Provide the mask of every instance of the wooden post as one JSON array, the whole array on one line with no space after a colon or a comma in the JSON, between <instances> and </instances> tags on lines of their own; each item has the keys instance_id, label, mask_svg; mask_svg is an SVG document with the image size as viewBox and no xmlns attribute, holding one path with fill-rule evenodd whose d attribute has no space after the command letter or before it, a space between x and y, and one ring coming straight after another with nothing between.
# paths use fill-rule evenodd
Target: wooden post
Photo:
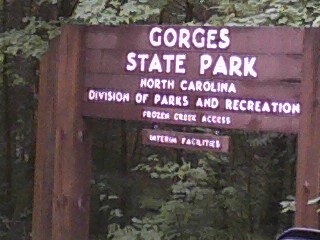
<instances>
[{"instance_id":1,"label":"wooden post","mask_svg":"<svg viewBox=\"0 0 320 240\"><path fill-rule=\"evenodd\" d=\"M40 68L40 83L38 99L37 130L36 160L35 163L34 190L33 209L32 232L32 236L34 240L51 239L52 231L52 206L53 174L55 143L55 112L54 114L56 96L57 56L59 43L59 39L56 39L51 42L49 51L44 56L41 61Z\"/></svg>"},{"instance_id":2,"label":"wooden post","mask_svg":"<svg viewBox=\"0 0 320 240\"><path fill-rule=\"evenodd\" d=\"M89 211L91 167L91 142L86 124L81 114L81 107L83 91L82 87L84 74L83 67L84 61L83 57L84 47L84 39L85 27L77 25L68 25L63 28L60 38L57 86L56 115L56 134L54 172L53 209L52 217L53 225L53 240L69 240L73 239L82 240L87 240L89 232Z\"/></svg>"},{"instance_id":3,"label":"wooden post","mask_svg":"<svg viewBox=\"0 0 320 240\"><path fill-rule=\"evenodd\" d=\"M83 91L82 87L84 74L83 67L84 59L82 58L85 26L68 25L63 28L61 37L54 41L49 51L43 58L41 62L39 106L38 111L37 152L35 168L35 184L33 214L33 224L32 235L34 240L69 240L73 239L82 240L87 240L89 233L89 219L90 211L89 207L90 197L91 159L91 142L86 124L81 114L81 107Z\"/></svg>"},{"instance_id":4,"label":"wooden post","mask_svg":"<svg viewBox=\"0 0 320 240\"><path fill-rule=\"evenodd\" d=\"M320 104L320 84L319 79L320 70L319 59L320 33L319 29L305 29L303 77L301 89L302 114L300 120L300 127L298 141L298 156L297 169L296 192L296 206L295 225L299 227L306 227L319 228L319 216L316 211L319 206L307 204L308 200L318 197L320 193L320 178L319 174L320 166Z\"/></svg>"}]
</instances>

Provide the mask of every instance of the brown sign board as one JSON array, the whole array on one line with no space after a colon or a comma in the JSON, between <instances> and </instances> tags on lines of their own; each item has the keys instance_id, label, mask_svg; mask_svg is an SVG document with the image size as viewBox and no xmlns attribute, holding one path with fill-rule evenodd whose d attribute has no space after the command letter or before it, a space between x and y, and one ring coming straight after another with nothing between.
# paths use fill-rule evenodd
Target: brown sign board
<instances>
[{"instance_id":1,"label":"brown sign board","mask_svg":"<svg viewBox=\"0 0 320 240\"><path fill-rule=\"evenodd\" d=\"M49 51L42 58L40 66L40 87L38 113L37 144L35 168L33 220L32 236L35 240L50 239L54 240L85 239L89 238L91 146L90 128L86 117L94 117L157 122L179 125L186 125L233 129L286 132L298 133L298 146L295 225L301 227L319 228L318 205L308 205L308 200L318 197L320 190L320 153L319 149L320 135L320 76L319 72L320 40L320 29L314 28L268 27L250 28L199 26L99 26L67 25L63 27L61 36L51 43ZM153 130L145 130L144 134L149 137ZM199 137L190 132L194 138Z\"/></svg>"},{"instance_id":2,"label":"brown sign board","mask_svg":"<svg viewBox=\"0 0 320 240\"><path fill-rule=\"evenodd\" d=\"M286 132L297 132L299 128L299 116L303 110L300 101L300 83L302 79L303 51L303 30L296 28L235 28L199 26L120 26L116 27L104 26L87 29L85 40L84 91L82 112L83 116L168 123L178 125L193 125L218 128Z\"/></svg>"},{"instance_id":3,"label":"brown sign board","mask_svg":"<svg viewBox=\"0 0 320 240\"><path fill-rule=\"evenodd\" d=\"M210 134L194 133L190 133L171 131L144 129L142 132L142 143L144 144L156 146L183 149L198 150L203 151L222 152L226 153L229 152L230 142L230 137L226 136L218 136Z\"/></svg>"}]
</instances>

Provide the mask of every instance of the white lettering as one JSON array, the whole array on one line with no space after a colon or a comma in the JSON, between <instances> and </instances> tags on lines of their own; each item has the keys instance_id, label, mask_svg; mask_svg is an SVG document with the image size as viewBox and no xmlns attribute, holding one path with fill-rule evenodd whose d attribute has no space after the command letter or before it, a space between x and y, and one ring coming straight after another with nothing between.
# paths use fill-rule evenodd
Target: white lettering
<instances>
[{"instance_id":1,"label":"white lettering","mask_svg":"<svg viewBox=\"0 0 320 240\"><path fill-rule=\"evenodd\" d=\"M171 63L174 61L175 57L174 55L166 54L164 55L163 56L163 60L167 61L166 62L166 73L170 73L171 71Z\"/></svg>"},{"instance_id":2,"label":"white lettering","mask_svg":"<svg viewBox=\"0 0 320 240\"><path fill-rule=\"evenodd\" d=\"M154 55L149 66L148 72L158 71L156 72L160 73L162 72L162 68L159 58L157 54L154 54Z\"/></svg>"},{"instance_id":3,"label":"white lettering","mask_svg":"<svg viewBox=\"0 0 320 240\"><path fill-rule=\"evenodd\" d=\"M158 27L152 27L149 33L149 41L152 47L159 47L163 45L169 48L177 47L182 48L186 48L188 49L192 47L197 48L218 49L216 48L225 49L230 45L229 29L225 28L218 29L214 28L205 28L199 27L191 29L185 28L176 29L171 27L165 29Z\"/></svg>"},{"instance_id":4,"label":"white lettering","mask_svg":"<svg viewBox=\"0 0 320 240\"><path fill-rule=\"evenodd\" d=\"M300 113L300 103L295 103L283 102L285 103L277 102L273 102L257 100L245 99L225 99L225 110L234 111L248 112L257 113L273 114L294 115L299 115Z\"/></svg>"},{"instance_id":5,"label":"white lettering","mask_svg":"<svg viewBox=\"0 0 320 240\"><path fill-rule=\"evenodd\" d=\"M220 31L220 38L221 40L218 45L220 49L227 49L225 48L229 47L230 43L230 39L228 35L229 35L229 30L226 28L222 28Z\"/></svg>"},{"instance_id":6,"label":"white lettering","mask_svg":"<svg viewBox=\"0 0 320 240\"><path fill-rule=\"evenodd\" d=\"M255 69L254 68L256 61L256 57L245 57L244 60L244 76L248 76L257 77L257 73Z\"/></svg>"},{"instance_id":7,"label":"white lettering","mask_svg":"<svg viewBox=\"0 0 320 240\"><path fill-rule=\"evenodd\" d=\"M157 47L161 46L161 35L160 35L162 31L163 30L159 27L153 27L150 32L149 35L149 42L150 42L152 46ZM158 33L157 34L157 35L154 34Z\"/></svg>"},{"instance_id":8,"label":"white lettering","mask_svg":"<svg viewBox=\"0 0 320 240\"><path fill-rule=\"evenodd\" d=\"M135 62L136 53L132 52L130 52L129 54L128 52L127 58L128 64L126 66L126 70L129 71L134 71L136 69L137 65L136 60Z\"/></svg>"},{"instance_id":9,"label":"white lettering","mask_svg":"<svg viewBox=\"0 0 320 240\"><path fill-rule=\"evenodd\" d=\"M146 104L147 101L149 97L149 94L147 93L136 93L135 98L135 102L138 104Z\"/></svg>"},{"instance_id":10,"label":"white lettering","mask_svg":"<svg viewBox=\"0 0 320 240\"><path fill-rule=\"evenodd\" d=\"M173 95L161 94L158 93L154 94L154 102L153 100L154 105L166 106L185 107L189 106L189 97L185 95Z\"/></svg>"},{"instance_id":11,"label":"white lettering","mask_svg":"<svg viewBox=\"0 0 320 240\"><path fill-rule=\"evenodd\" d=\"M170 47L176 46L175 45L176 43L178 38L177 37L177 33L174 28L169 28L165 30L164 35L164 40L163 38L165 46Z\"/></svg>"},{"instance_id":12,"label":"white lettering","mask_svg":"<svg viewBox=\"0 0 320 240\"><path fill-rule=\"evenodd\" d=\"M190 33L188 29L184 28L182 28L180 29L179 38L179 46L181 49L184 45L185 48L190 48L190 44L189 41L190 37Z\"/></svg>"},{"instance_id":13,"label":"white lettering","mask_svg":"<svg viewBox=\"0 0 320 240\"><path fill-rule=\"evenodd\" d=\"M88 92L88 100L91 101L100 101L109 102L122 103L126 103L130 102L130 93L118 91L108 90L109 89L100 90L90 89Z\"/></svg>"},{"instance_id":14,"label":"white lettering","mask_svg":"<svg viewBox=\"0 0 320 240\"><path fill-rule=\"evenodd\" d=\"M138 54L138 59L140 59L140 71L143 71L141 72L145 71L145 60L149 58L149 55L147 54Z\"/></svg>"},{"instance_id":15,"label":"white lettering","mask_svg":"<svg viewBox=\"0 0 320 240\"><path fill-rule=\"evenodd\" d=\"M205 45L205 36L204 38L205 30L202 28L196 28L193 33L192 35L192 39L193 45L197 48L203 48Z\"/></svg>"},{"instance_id":16,"label":"white lettering","mask_svg":"<svg viewBox=\"0 0 320 240\"><path fill-rule=\"evenodd\" d=\"M163 120L169 120L170 118L170 113L163 111L157 111L147 110L143 110L142 113L142 118L146 119Z\"/></svg>"},{"instance_id":17,"label":"white lettering","mask_svg":"<svg viewBox=\"0 0 320 240\"><path fill-rule=\"evenodd\" d=\"M231 56L230 58L230 62L229 75L232 76L236 75L240 77L242 76L242 73L240 69L242 65L242 62L240 57L235 56Z\"/></svg>"},{"instance_id":18,"label":"white lettering","mask_svg":"<svg viewBox=\"0 0 320 240\"><path fill-rule=\"evenodd\" d=\"M196 101L196 105L194 105L198 108L206 108L217 109L219 106L219 101L218 99L214 97L210 97L206 98L198 97Z\"/></svg>"},{"instance_id":19,"label":"white lettering","mask_svg":"<svg viewBox=\"0 0 320 240\"><path fill-rule=\"evenodd\" d=\"M216 40L216 36L218 32L216 29L209 29L207 33L207 48L210 49L216 49L217 47L217 45L215 41Z\"/></svg>"},{"instance_id":20,"label":"white lettering","mask_svg":"<svg viewBox=\"0 0 320 240\"><path fill-rule=\"evenodd\" d=\"M227 67L224 59L223 56L219 56L219 57L216 63L213 71L213 75L221 74L226 75L228 74Z\"/></svg>"},{"instance_id":21,"label":"white lettering","mask_svg":"<svg viewBox=\"0 0 320 240\"><path fill-rule=\"evenodd\" d=\"M176 57L175 72L176 73L183 74L187 71L186 70L184 66L184 60L186 60L186 54L178 54Z\"/></svg>"},{"instance_id":22,"label":"white lettering","mask_svg":"<svg viewBox=\"0 0 320 240\"><path fill-rule=\"evenodd\" d=\"M200 71L199 71L201 75L205 74L205 70L206 70L210 67L212 63L212 59L210 55L206 54L202 54L200 57Z\"/></svg>"},{"instance_id":23,"label":"white lettering","mask_svg":"<svg viewBox=\"0 0 320 240\"><path fill-rule=\"evenodd\" d=\"M173 118L176 121L191 122L197 122L197 116L196 114L182 113L174 113Z\"/></svg>"}]
</instances>

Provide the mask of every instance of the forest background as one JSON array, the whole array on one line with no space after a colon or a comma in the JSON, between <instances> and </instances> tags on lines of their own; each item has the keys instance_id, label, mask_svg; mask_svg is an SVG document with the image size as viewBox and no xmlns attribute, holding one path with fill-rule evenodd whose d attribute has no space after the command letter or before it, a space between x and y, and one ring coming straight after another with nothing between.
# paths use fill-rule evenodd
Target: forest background
<instances>
[{"instance_id":1,"label":"forest background","mask_svg":"<svg viewBox=\"0 0 320 240\"><path fill-rule=\"evenodd\" d=\"M247 132L200 128L189 128L184 130L232 136L233 148L230 154L216 154L205 152L197 152L142 146L140 136L141 128L151 128L150 124L113 120L91 120L94 131L90 235L92 239L209 239L260 240L273 239L280 231L292 225L294 205L296 153L296 136L276 133ZM39 61L42 55L48 48L50 39L58 36L62 25L66 23L107 24L169 24L246 26L279 25L318 27L320 23L320 1L316 0L0 0L0 167L0 239L13 240L31 239L32 199L36 140L35 136L37 120L37 102L39 78ZM165 129L180 129L164 125L159 127Z\"/></svg>"}]
</instances>

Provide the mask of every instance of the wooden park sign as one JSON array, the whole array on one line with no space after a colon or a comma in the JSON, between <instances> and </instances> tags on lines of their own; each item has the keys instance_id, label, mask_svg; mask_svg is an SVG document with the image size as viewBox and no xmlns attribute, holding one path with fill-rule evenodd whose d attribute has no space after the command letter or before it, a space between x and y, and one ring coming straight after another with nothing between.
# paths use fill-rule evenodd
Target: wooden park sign
<instances>
[{"instance_id":1,"label":"wooden park sign","mask_svg":"<svg viewBox=\"0 0 320 240\"><path fill-rule=\"evenodd\" d=\"M93 117L143 121L147 122L229 129L239 129L251 131L272 131L298 134L298 152L296 194L296 210L295 225L319 228L319 218L316 212L317 206L308 206L307 201L318 196L320 191L320 152L318 148L320 141L320 108L319 63L320 29L283 27L233 28L205 26L92 26L68 25L63 28L61 37L51 42L49 50L41 60L40 73L40 84L33 220L33 239L40 240L88 239L89 225L89 216L91 152L91 139L86 119ZM178 141L170 147L201 148L207 150L228 151L228 137L213 138L203 135L152 130L143 130L143 136L145 143L159 145L170 145L169 141Z\"/></svg>"},{"instance_id":2,"label":"wooden park sign","mask_svg":"<svg viewBox=\"0 0 320 240\"><path fill-rule=\"evenodd\" d=\"M219 128L297 132L299 127L299 116L301 112L299 83L302 77L302 54L302 32L297 29L285 29L263 28L259 29L196 27L123 26L119 27L89 27L85 39L86 50L84 54L85 60L84 87L85 91L82 112L84 116L171 123L178 125L192 125ZM283 41L284 36L290 37L291 41Z\"/></svg>"}]
</instances>

